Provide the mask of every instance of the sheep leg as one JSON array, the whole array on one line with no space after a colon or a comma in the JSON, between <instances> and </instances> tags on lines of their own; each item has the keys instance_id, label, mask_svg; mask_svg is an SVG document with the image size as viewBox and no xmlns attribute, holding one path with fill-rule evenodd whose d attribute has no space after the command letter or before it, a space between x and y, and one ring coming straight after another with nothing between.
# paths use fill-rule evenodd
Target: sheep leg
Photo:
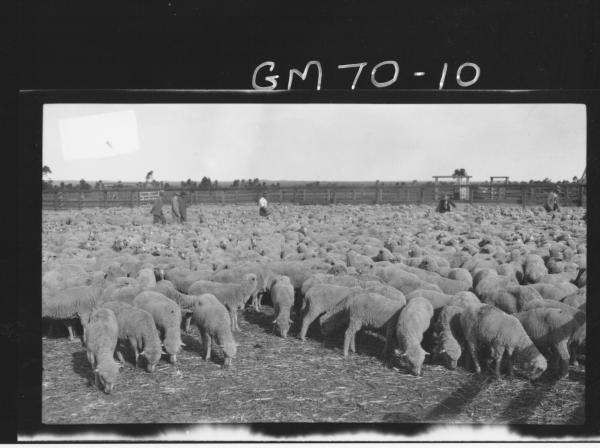
<instances>
[{"instance_id":1,"label":"sheep leg","mask_svg":"<svg viewBox=\"0 0 600 448\"><path fill-rule=\"evenodd\" d=\"M385 332L385 341L383 349L382 354L383 359L388 359L391 351L394 349L394 325L386 325Z\"/></svg>"},{"instance_id":2,"label":"sheep leg","mask_svg":"<svg viewBox=\"0 0 600 448\"><path fill-rule=\"evenodd\" d=\"M500 369L501 363L504 353L505 348L501 346L499 347L492 347L491 354L491 358L494 363L495 363L494 368L494 375L497 377L501 376L500 375Z\"/></svg>"},{"instance_id":3,"label":"sheep leg","mask_svg":"<svg viewBox=\"0 0 600 448\"><path fill-rule=\"evenodd\" d=\"M565 378L568 374L568 368L570 356L568 351L567 342L564 340L558 343L555 348L558 353L558 358L557 356L558 364L558 370L559 378Z\"/></svg>"},{"instance_id":4,"label":"sheep leg","mask_svg":"<svg viewBox=\"0 0 600 448\"><path fill-rule=\"evenodd\" d=\"M474 368L476 373L479 374L481 373L481 368L479 362L477 358L477 352L476 347L474 342L468 341L467 342L467 347L470 355L473 362Z\"/></svg>"},{"instance_id":5,"label":"sheep leg","mask_svg":"<svg viewBox=\"0 0 600 448\"><path fill-rule=\"evenodd\" d=\"M120 350L116 350L117 357L120 363L122 364L126 363L125 362L124 358Z\"/></svg>"},{"instance_id":6,"label":"sheep leg","mask_svg":"<svg viewBox=\"0 0 600 448\"><path fill-rule=\"evenodd\" d=\"M185 318L185 322L184 327L185 332L189 332L190 330L191 323L192 317L194 315L190 314Z\"/></svg>"},{"instance_id":7,"label":"sheep leg","mask_svg":"<svg viewBox=\"0 0 600 448\"><path fill-rule=\"evenodd\" d=\"M572 343L568 348L569 348L570 356L569 364L575 366L576 368L579 364L576 358L577 353L576 344Z\"/></svg>"},{"instance_id":8,"label":"sheep leg","mask_svg":"<svg viewBox=\"0 0 600 448\"><path fill-rule=\"evenodd\" d=\"M202 341L205 348L205 351L204 358L206 361L210 360L211 352L212 339L209 333L205 331L205 332L202 333Z\"/></svg>"},{"instance_id":9,"label":"sheep leg","mask_svg":"<svg viewBox=\"0 0 600 448\"><path fill-rule=\"evenodd\" d=\"M71 324L66 324L69 334L69 341L74 343L75 339L73 328Z\"/></svg>"},{"instance_id":10,"label":"sheep leg","mask_svg":"<svg viewBox=\"0 0 600 448\"><path fill-rule=\"evenodd\" d=\"M305 341L306 337L306 334L311 323L315 320L317 316L316 315L315 317L313 312L312 314L310 310L309 311L304 317L302 321L301 329L299 335L299 339L303 341Z\"/></svg>"},{"instance_id":11,"label":"sheep leg","mask_svg":"<svg viewBox=\"0 0 600 448\"><path fill-rule=\"evenodd\" d=\"M355 334L359 331L361 327L361 323L355 320L351 320L347 329L345 333L344 342L344 358L348 358L348 352L350 347L354 345L353 341Z\"/></svg>"},{"instance_id":12,"label":"sheep leg","mask_svg":"<svg viewBox=\"0 0 600 448\"><path fill-rule=\"evenodd\" d=\"M515 350L511 347L507 347L509 348L506 348L507 360L507 366L508 370L507 372L509 377L512 377L514 372L513 371L513 366L514 362L513 355L513 350Z\"/></svg>"},{"instance_id":13,"label":"sheep leg","mask_svg":"<svg viewBox=\"0 0 600 448\"><path fill-rule=\"evenodd\" d=\"M135 364L137 367L138 363L139 355L137 344L137 341L133 338L129 338L129 341L134 351L135 357Z\"/></svg>"}]
</instances>

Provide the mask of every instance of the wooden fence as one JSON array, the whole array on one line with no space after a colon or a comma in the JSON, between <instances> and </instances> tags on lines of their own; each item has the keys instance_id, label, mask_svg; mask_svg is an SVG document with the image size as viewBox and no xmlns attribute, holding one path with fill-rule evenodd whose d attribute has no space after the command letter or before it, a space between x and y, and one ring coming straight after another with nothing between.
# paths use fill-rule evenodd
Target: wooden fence
<instances>
[{"instance_id":1,"label":"wooden fence","mask_svg":"<svg viewBox=\"0 0 600 448\"><path fill-rule=\"evenodd\" d=\"M459 186L442 183L437 185L427 184L356 188L348 187L304 187L271 188L265 189L269 203L324 204L435 204L443 194L447 194L457 202L518 204L524 207L543 204L548 194L553 188L555 184L525 184L491 185L487 183L468 185L466 192L466 200L460 200ZM56 191L43 191L42 209L55 210L77 208L139 206L153 201L140 199L140 193L158 190L120 189L118 190L91 190L83 192L70 190ZM234 204L257 203L261 190L242 188L226 188L213 190L186 190L188 204ZM586 185L574 184L561 184L560 204L566 206L586 206ZM164 202L168 203L174 193L181 190L165 190Z\"/></svg>"}]
</instances>

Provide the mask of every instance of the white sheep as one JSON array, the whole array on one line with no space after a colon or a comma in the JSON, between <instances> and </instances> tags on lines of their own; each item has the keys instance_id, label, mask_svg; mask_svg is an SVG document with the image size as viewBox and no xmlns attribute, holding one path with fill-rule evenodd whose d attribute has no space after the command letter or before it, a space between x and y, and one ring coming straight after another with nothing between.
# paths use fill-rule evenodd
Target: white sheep
<instances>
[{"instance_id":1,"label":"white sheep","mask_svg":"<svg viewBox=\"0 0 600 448\"><path fill-rule=\"evenodd\" d=\"M165 350L169 356L170 362L176 364L176 356L180 349L184 345L181 339L180 327L182 319L181 311L177 303L160 293L153 291L143 291L134 298L133 305L149 312L153 318L156 326L161 334L162 339Z\"/></svg>"},{"instance_id":2,"label":"white sheep","mask_svg":"<svg viewBox=\"0 0 600 448\"><path fill-rule=\"evenodd\" d=\"M148 268L143 268L138 271L137 277L140 287L145 289L154 288L156 285L156 278L155 274L154 269Z\"/></svg>"},{"instance_id":3,"label":"white sheep","mask_svg":"<svg viewBox=\"0 0 600 448\"><path fill-rule=\"evenodd\" d=\"M257 281L257 287L251 294L251 301L253 307L256 311L260 311L261 307L261 295L267 292L271 284L274 274L264 265L257 263L250 263L231 269L224 269L214 274L210 279L210 280L222 283L238 283L240 278L247 274L252 274L256 275Z\"/></svg>"},{"instance_id":4,"label":"white sheep","mask_svg":"<svg viewBox=\"0 0 600 448\"><path fill-rule=\"evenodd\" d=\"M165 271L163 279L171 281L177 290L184 293L190 294L189 291L190 286L197 281L204 280L209 280L214 275L214 271L210 270L193 271L176 267Z\"/></svg>"},{"instance_id":5,"label":"white sheep","mask_svg":"<svg viewBox=\"0 0 600 448\"><path fill-rule=\"evenodd\" d=\"M212 294L204 294L199 296L192 315L192 322L197 326L200 333L205 351L204 356L204 360L210 360L212 344L219 346L222 349L224 356L223 368L227 368L235 357L237 350L237 345L231 331L231 321L227 310L223 304Z\"/></svg>"},{"instance_id":6,"label":"white sheep","mask_svg":"<svg viewBox=\"0 0 600 448\"><path fill-rule=\"evenodd\" d=\"M306 334L311 323L320 316L327 312L340 302L356 289L330 284L317 284L309 289L304 296L300 312L303 314L301 328L298 337L304 342Z\"/></svg>"},{"instance_id":7,"label":"white sheep","mask_svg":"<svg viewBox=\"0 0 600 448\"><path fill-rule=\"evenodd\" d=\"M83 342L86 348L86 355L94 371L94 382L96 386L101 388L106 394L111 393L115 383L121 366L114 358L116 346L117 346L119 329L116 317L112 310L104 308L94 310L89 316L89 319L84 327Z\"/></svg>"},{"instance_id":8,"label":"white sheep","mask_svg":"<svg viewBox=\"0 0 600 448\"><path fill-rule=\"evenodd\" d=\"M69 332L69 341L75 340L72 324L69 320L80 319L82 326L85 326L92 311L100 302L101 294L106 283L104 275L100 278L95 278L91 286L80 286L67 288L52 295L44 291L42 295L42 318L65 321Z\"/></svg>"},{"instance_id":9,"label":"white sheep","mask_svg":"<svg viewBox=\"0 0 600 448\"><path fill-rule=\"evenodd\" d=\"M500 376L500 364L505 351L508 357L508 374L513 375L513 363L516 359L531 380L537 378L547 369L547 361L539 351L529 337L518 319L491 305L485 305L478 307L467 307L461 315L461 325L467 348L477 373L481 373L481 368L479 364L477 353L479 348L483 345L489 346L491 350L491 357L495 364L494 374Z\"/></svg>"},{"instance_id":10,"label":"white sheep","mask_svg":"<svg viewBox=\"0 0 600 448\"><path fill-rule=\"evenodd\" d=\"M169 280L159 280L153 290L159 292L177 303L181 309L184 322L184 328L186 332L190 332L190 324L194 308L198 301L198 296L179 292Z\"/></svg>"},{"instance_id":11,"label":"white sheep","mask_svg":"<svg viewBox=\"0 0 600 448\"><path fill-rule=\"evenodd\" d=\"M457 367L457 364L462 354L461 341L463 340L462 329L460 325L460 316L464 308L452 305L447 305L442 308L435 323L435 330L438 336L435 351L435 355L440 356L445 360L448 367L453 370Z\"/></svg>"},{"instance_id":12,"label":"white sheep","mask_svg":"<svg viewBox=\"0 0 600 448\"><path fill-rule=\"evenodd\" d=\"M409 368L413 375L420 376L423 362L429 353L422 348L421 343L423 339L423 335L430 325L434 310L430 302L426 298L418 297L408 301L405 307L401 310L395 323L387 327L386 340L386 352L388 353L398 346L398 355L404 360L408 362Z\"/></svg>"},{"instance_id":13,"label":"white sheep","mask_svg":"<svg viewBox=\"0 0 600 448\"><path fill-rule=\"evenodd\" d=\"M237 309L243 309L245 304L257 286L257 278L255 274L246 274L240 283L223 283L208 281L200 281L196 282L190 286L188 293L192 295L213 294L225 305L229 312L231 320L232 330L236 331L240 331L238 324L237 313Z\"/></svg>"},{"instance_id":14,"label":"white sheep","mask_svg":"<svg viewBox=\"0 0 600 448\"><path fill-rule=\"evenodd\" d=\"M449 305L458 306L462 308L469 306L475 305L476 306L481 305L481 302L473 292L467 291L463 291L458 293L453 296L451 301L450 301Z\"/></svg>"},{"instance_id":15,"label":"white sheep","mask_svg":"<svg viewBox=\"0 0 600 448\"><path fill-rule=\"evenodd\" d=\"M286 338L290 327L291 319L290 315L294 302L294 289L288 277L284 276L277 276L272 282L270 288L271 298L274 310L274 319L273 323L276 327L281 337Z\"/></svg>"},{"instance_id":16,"label":"white sheep","mask_svg":"<svg viewBox=\"0 0 600 448\"><path fill-rule=\"evenodd\" d=\"M151 315L146 311L123 302L113 301L102 303L102 307L113 311L117 319L119 330L119 340L129 342L134 351L135 357L135 363L137 366L140 354L146 359L146 368L148 372L153 372L163 353L164 354L158 331ZM124 362L122 355L119 350L117 353L121 362Z\"/></svg>"},{"instance_id":17,"label":"white sheep","mask_svg":"<svg viewBox=\"0 0 600 448\"><path fill-rule=\"evenodd\" d=\"M335 306L332 310L325 315L322 320L322 328L325 334L330 334L338 328L346 327L344 338L344 357L347 358L349 350L356 352L355 345L355 335L363 327L379 330L386 332L389 325L394 326L399 312L402 308L402 304L375 293L369 293L360 290L352 293ZM388 352L386 344L383 350L384 354Z\"/></svg>"},{"instance_id":18,"label":"white sheep","mask_svg":"<svg viewBox=\"0 0 600 448\"><path fill-rule=\"evenodd\" d=\"M454 300L454 297L455 296L436 291L420 289L413 291L406 296L408 302L414 299L419 297L427 299L432 305L434 310L440 309L445 306L449 304Z\"/></svg>"},{"instance_id":19,"label":"white sheep","mask_svg":"<svg viewBox=\"0 0 600 448\"><path fill-rule=\"evenodd\" d=\"M535 344L548 358L556 364L555 368L560 378L565 377L568 373L568 366L570 358L569 347L577 338L580 327L585 324L585 314L580 312L572 313L565 310L553 308L537 308L515 314L515 317L520 321L528 335Z\"/></svg>"}]
</instances>

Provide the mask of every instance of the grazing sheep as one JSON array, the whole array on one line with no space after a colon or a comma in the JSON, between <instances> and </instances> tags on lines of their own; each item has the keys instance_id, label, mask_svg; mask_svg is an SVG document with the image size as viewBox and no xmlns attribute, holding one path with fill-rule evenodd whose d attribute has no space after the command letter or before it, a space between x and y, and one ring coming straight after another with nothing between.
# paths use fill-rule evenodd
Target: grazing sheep
<instances>
[{"instance_id":1,"label":"grazing sheep","mask_svg":"<svg viewBox=\"0 0 600 448\"><path fill-rule=\"evenodd\" d=\"M305 294L300 312L304 314L302 320L302 325L298 337L304 342L306 334L311 323L320 316L332 309L336 305L354 291L358 291L360 289L330 284L317 284L309 289Z\"/></svg>"},{"instance_id":2,"label":"grazing sheep","mask_svg":"<svg viewBox=\"0 0 600 448\"><path fill-rule=\"evenodd\" d=\"M530 310L515 314L515 316L521 323L527 334L535 344L556 366L556 371L561 378L568 374L568 366L570 358L569 347L574 340L579 329L585 322L585 317L579 312L577 316L567 311L553 308L536 308Z\"/></svg>"},{"instance_id":3,"label":"grazing sheep","mask_svg":"<svg viewBox=\"0 0 600 448\"><path fill-rule=\"evenodd\" d=\"M68 321L74 319L80 319L82 326L85 326L93 309L99 304L102 290L105 284L105 277L99 279L95 279L93 284L89 286L83 286L71 287L58 292L54 295L42 294L42 318L46 318L54 320ZM67 322L67 326L69 333L69 340L74 341L75 339L71 322Z\"/></svg>"},{"instance_id":4,"label":"grazing sheep","mask_svg":"<svg viewBox=\"0 0 600 448\"><path fill-rule=\"evenodd\" d=\"M86 348L86 352L88 360L94 370L94 382L96 387L100 387L107 394L111 393L117 378L120 367L119 363L115 361L114 356L118 340L119 329L116 317L111 309L101 308L93 311L89 316L89 320L84 327L83 342Z\"/></svg>"},{"instance_id":5,"label":"grazing sheep","mask_svg":"<svg viewBox=\"0 0 600 448\"><path fill-rule=\"evenodd\" d=\"M192 322L197 326L201 336L204 349L204 359L208 361L211 355L211 349L214 344L222 348L224 357L223 368L229 367L236 355L237 349L237 345L233 337L231 330L231 321L227 310L223 304L212 294L204 294L199 296L192 315Z\"/></svg>"},{"instance_id":6,"label":"grazing sheep","mask_svg":"<svg viewBox=\"0 0 600 448\"><path fill-rule=\"evenodd\" d=\"M539 300L543 300L540 294L530 285L525 286L509 286L505 289L498 290L484 298L483 303L489 304L494 306L509 314L514 314L525 309L528 305L528 304Z\"/></svg>"},{"instance_id":7,"label":"grazing sheep","mask_svg":"<svg viewBox=\"0 0 600 448\"><path fill-rule=\"evenodd\" d=\"M448 277L449 279L461 281L469 285L469 287L473 285L473 279L471 273L467 270L463 268L452 268L448 273Z\"/></svg>"},{"instance_id":8,"label":"grazing sheep","mask_svg":"<svg viewBox=\"0 0 600 448\"><path fill-rule=\"evenodd\" d=\"M189 289L192 284L198 281L205 280L209 280L214 275L214 271L210 270L192 271L180 268L172 268L174 269L167 270L164 275L164 279L171 281L177 290L190 295Z\"/></svg>"},{"instance_id":9,"label":"grazing sheep","mask_svg":"<svg viewBox=\"0 0 600 448\"><path fill-rule=\"evenodd\" d=\"M376 282L366 282L364 288L366 291L376 293L395 301L399 302L403 306L406 304L407 300L406 296L399 290L391 286L384 284Z\"/></svg>"},{"instance_id":10,"label":"grazing sheep","mask_svg":"<svg viewBox=\"0 0 600 448\"><path fill-rule=\"evenodd\" d=\"M141 288L146 289L154 288L156 285L156 279L154 270L149 268L143 268L138 271L137 279Z\"/></svg>"},{"instance_id":11,"label":"grazing sheep","mask_svg":"<svg viewBox=\"0 0 600 448\"><path fill-rule=\"evenodd\" d=\"M405 270L397 265L382 268L375 273L388 284L400 290L404 294L406 295L415 290L420 289L427 289L442 292L438 286L421 280L418 276Z\"/></svg>"},{"instance_id":12,"label":"grazing sheep","mask_svg":"<svg viewBox=\"0 0 600 448\"><path fill-rule=\"evenodd\" d=\"M163 353L160 337L152 317L147 311L122 302L114 301L102 303L102 307L112 310L116 316L119 330L119 340L124 341L128 341L134 351L136 366L140 355L146 359L146 368L148 372L153 372ZM121 361L124 362L121 352L117 352Z\"/></svg>"},{"instance_id":13,"label":"grazing sheep","mask_svg":"<svg viewBox=\"0 0 600 448\"><path fill-rule=\"evenodd\" d=\"M586 303L587 297L586 287L585 286L577 291L577 292L566 297L561 300L564 303L575 308L577 308Z\"/></svg>"},{"instance_id":14,"label":"grazing sheep","mask_svg":"<svg viewBox=\"0 0 600 448\"><path fill-rule=\"evenodd\" d=\"M353 267L360 273L366 273L372 270L374 265L374 261L370 257L356 253L358 252L351 250L346 253L346 259L348 267Z\"/></svg>"},{"instance_id":15,"label":"grazing sheep","mask_svg":"<svg viewBox=\"0 0 600 448\"><path fill-rule=\"evenodd\" d=\"M414 299L419 297L427 299L432 305L434 310L439 309L449 304L453 301L454 296L435 291L427 290L423 290L419 289L411 292L406 296L408 302Z\"/></svg>"},{"instance_id":16,"label":"grazing sheep","mask_svg":"<svg viewBox=\"0 0 600 448\"><path fill-rule=\"evenodd\" d=\"M231 320L232 330L236 331L240 331L237 318L237 309L243 309L248 299L256 288L257 282L256 274L246 274L240 283L223 283L208 281L200 281L196 282L190 287L188 292L192 295L211 294L215 296L225 305L229 312Z\"/></svg>"},{"instance_id":17,"label":"grazing sheep","mask_svg":"<svg viewBox=\"0 0 600 448\"><path fill-rule=\"evenodd\" d=\"M308 290L314 286L320 284L330 284L347 287L361 287L361 281L357 278L353 276L347 275L341 275L335 276L330 274L318 273L308 278L301 286L301 292L302 296L305 296Z\"/></svg>"},{"instance_id":18,"label":"grazing sheep","mask_svg":"<svg viewBox=\"0 0 600 448\"><path fill-rule=\"evenodd\" d=\"M477 296L483 301L488 298L492 295L497 291L503 289L507 289L511 286L518 286L514 277L508 277L496 274L497 275L490 275L485 277L474 287L474 291Z\"/></svg>"},{"instance_id":19,"label":"grazing sheep","mask_svg":"<svg viewBox=\"0 0 600 448\"><path fill-rule=\"evenodd\" d=\"M290 282L289 278L285 276L278 276L273 281L270 287L271 295L274 311L274 319L273 323L276 327L281 337L286 338L290 327L291 320L290 315L291 309L294 304L294 289Z\"/></svg>"},{"instance_id":20,"label":"grazing sheep","mask_svg":"<svg viewBox=\"0 0 600 448\"><path fill-rule=\"evenodd\" d=\"M190 332L190 324L193 311L198 300L198 296L186 294L179 292L169 280L160 280L152 290L159 292L177 303L181 309L184 322L184 328L186 332Z\"/></svg>"},{"instance_id":21,"label":"grazing sheep","mask_svg":"<svg viewBox=\"0 0 600 448\"><path fill-rule=\"evenodd\" d=\"M435 323L435 331L438 332L438 339L434 354L443 357L449 369L454 370L457 366L458 360L460 359L462 352L460 341L464 339L460 322L460 316L464 308L452 305L448 305L443 307L440 312Z\"/></svg>"},{"instance_id":22,"label":"grazing sheep","mask_svg":"<svg viewBox=\"0 0 600 448\"><path fill-rule=\"evenodd\" d=\"M180 349L184 345L181 339L180 327L182 319L181 311L177 303L160 293L153 291L144 291L137 295L133 301L133 305L149 312L153 318L156 326L161 334L161 336L165 350L169 356L170 362L176 364L176 356Z\"/></svg>"},{"instance_id":23,"label":"grazing sheep","mask_svg":"<svg viewBox=\"0 0 600 448\"><path fill-rule=\"evenodd\" d=\"M513 375L513 363L516 359L531 380L537 378L547 369L547 361L535 346L516 317L507 314L492 305L484 305L480 307L468 307L462 312L460 320L468 351L473 362L477 373L481 373L481 368L478 361L477 352L481 345L485 345L491 347L491 357L495 364L494 374L500 376L500 364L505 351L508 357L508 374Z\"/></svg>"},{"instance_id":24,"label":"grazing sheep","mask_svg":"<svg viewBox=\"0 0 600 448\"><path fill-rule=\"evenodd\" d=\"M571 288L566 287L556 284L537 283L535 284L531 284L530 286L537 290L544 299L560 301L561 300L570 294L574 292ZM577 290L576 286L574 290Z\"/></svg>"},{"instance_id":25,"label":"grazing sheep","mask_svg":"<svg viewBox=\"0 0 600 448\"><path fill-rule=\"evenodd\" d=\"M337 328L346 327L344 338L344 357L347 358L349 349L356 353L355 344L355 335L361 328L365 327L373 329L387 331L388 324L394 326L398 313L402 307L400 303L375 293L361 292L357 291L344 299L322 318L322 328L325 333L329 334ZM388 352L387 345L383 349L384 354Z\"/></svg>"},{"instance_id":26,"label":"grazing sheep","mask_svg":"<svg viewBox=\"0 0 600 448\"><path fill-rule=\"evenodd\" d=\"M458 306L462 308L466 308L468 306L477 306L481 305L481 302L474 293L467 291L463 291L458 293L453 296L451 301L450 301L449 305Z\"/></svg>"},{"instance_id":27,"label":"grazing sheep","mask_svg":"<svg viewBox=\"0 0 600 448\"><path fill-rule=\"evenodd\" d=\"M238 283L240 278L247 274L252 274L256 275L257 281L257 287L251 294L252 306L256 311L260 311L260 294L267 292L272 281L274 274L266 267L258 263L252 263L243 266L239 266L233 269L224 269L214 274L210 279L210 280L222 283Z\"/></svg>"},{"instance_id":28,"label":"grazing sheep","mask_svg":"<svg viewBox=\"0 0 600 448\"><path fill-rule=\"evenodd\" d=\"M421 376L423 362L428 354L421 346L423 335L430 325L434 310L431 304L427 299L421 297L417 297L408 302L407 304L400 312L396 323L388 326L386 336L386 348L388 353L397 345L399 348L399 356L408 363L409 368L412 374L416 376Z\"/></svg>"},{"instance_id":29,"label":"grazing sheep","mask_svg":"<svg viewBox=\"0 0 600 448\"><path fill-rule=\"evenodd\" d=\"M524 283L539 283L542 277L548 274L548 271L544 263L543 259L538 255L534 254L530 254L525 258L524 271Z\"/></svg>"},{"instance_id":30,"label":"grazing sheep","mask_svg":"<svg viewBox=\"0 0 600 448\"><path fill-rule=\"evenodd\" d=\"M331 268L331 264L325 263L319 260L308 260L304 261L281 261L271 262L266 265L266 267L275 274L288 276L295 290L301 288L303 283L314 274L321 272L322 273L326 273Z\"/></svg>"}]
</instances>

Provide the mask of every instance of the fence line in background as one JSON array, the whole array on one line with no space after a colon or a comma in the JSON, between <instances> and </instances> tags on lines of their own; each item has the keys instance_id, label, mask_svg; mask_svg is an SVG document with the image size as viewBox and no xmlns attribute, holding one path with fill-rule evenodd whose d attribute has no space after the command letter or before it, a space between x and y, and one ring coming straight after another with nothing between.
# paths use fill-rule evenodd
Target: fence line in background
<instances>
[{"instance_id":1,"label":"fence line in background","mask_svg":"<svg viewBox=\"0 0 600 448\"><path fill-rule=\"evenodd\" d=\"M295 187L269 188L262 190L248 188L227 188L211 190L186 190L188 204L233 204L256 203L262 191L266 191L269 203L321 204L435 204L443 194L447 194L459 202L482 203L505 203L532 206L543 204L549 192L554 188L555 184L510 184L506 185L474 184L468 185L461 193L458 186L453 184L384 186L362 187ZM43 196L42 205L43 209L64 209L96 207L132 207L153 203L140 197L140 193L158 191L158 189L119 189L117 190L89 190L84 192L69 190L42 192ZM566 206L585 206L587 199L586 185L573 183L561 185L560 204ZM165 190L164 201L167 205L173 194L181 189Z\"/></svg>"}]
</instances>

